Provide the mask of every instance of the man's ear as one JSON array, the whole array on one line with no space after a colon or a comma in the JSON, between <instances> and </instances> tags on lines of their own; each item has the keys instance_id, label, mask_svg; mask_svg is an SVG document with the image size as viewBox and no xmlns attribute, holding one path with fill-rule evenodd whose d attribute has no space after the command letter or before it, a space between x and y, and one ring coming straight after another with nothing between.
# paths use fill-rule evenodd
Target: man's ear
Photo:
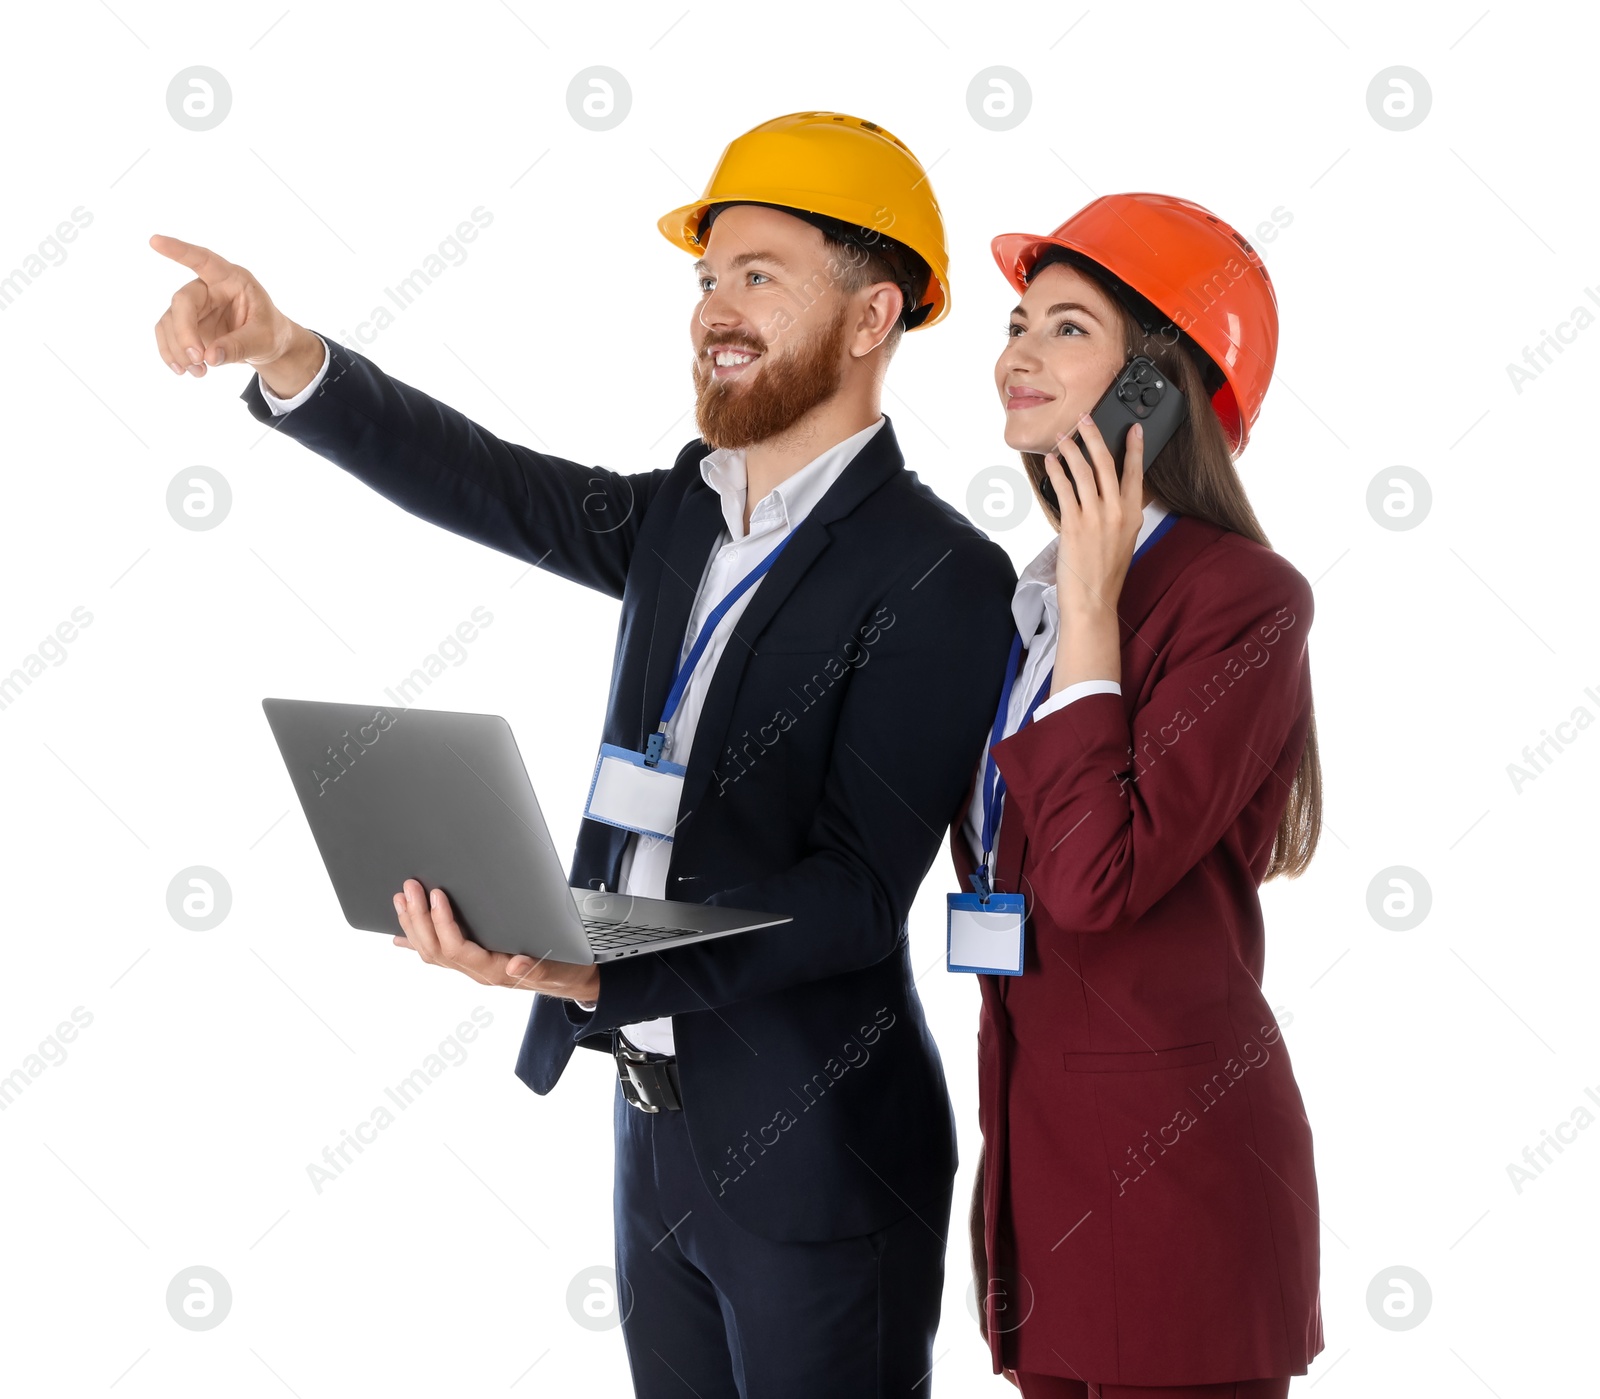
<instances>
[{"instance_id":1,"label":"man's ear","mask_svg":"<svg viewBox=\"0 0 1600 1399\"><path fill-rule=\"evenodd\" d=\"M863 358L879 348L897 324L904 308L904 297L900 288L892 282L874 283L870 288L870 294L864 304L861 324L856 337L859 348L852 348L852 357ZM863 345L864 339L871 342Z\"/></svg>"}]
</instances>

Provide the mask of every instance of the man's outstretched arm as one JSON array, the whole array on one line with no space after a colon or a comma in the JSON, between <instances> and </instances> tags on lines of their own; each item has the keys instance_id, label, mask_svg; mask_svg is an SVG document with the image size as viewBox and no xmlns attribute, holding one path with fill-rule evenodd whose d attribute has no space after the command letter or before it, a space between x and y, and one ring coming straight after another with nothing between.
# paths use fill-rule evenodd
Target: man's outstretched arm
<instances>
[{"instance_id":1,"label":"man's outstretched arm","mask_svg":"<svg viewBox=\"0 0 1600 1399\"><path fill-rule=\"evenodd\" d=\"M278 309L252 274L207 249L156 234L150 246L195 271L196 278L179 290L155 328L158 350L174 372L203 377L210 367L241 362L258 371L242 395L253 415L340 466L410 513L554 573L620 598L644 511L669 472L626 473L581 464L504 441L448 405L386 374L368 359L290 320ZM263 387L279 400L292 400L315 382L307 399L291 410L275 410L262 395Z\"/></svg>"}]
</instances>

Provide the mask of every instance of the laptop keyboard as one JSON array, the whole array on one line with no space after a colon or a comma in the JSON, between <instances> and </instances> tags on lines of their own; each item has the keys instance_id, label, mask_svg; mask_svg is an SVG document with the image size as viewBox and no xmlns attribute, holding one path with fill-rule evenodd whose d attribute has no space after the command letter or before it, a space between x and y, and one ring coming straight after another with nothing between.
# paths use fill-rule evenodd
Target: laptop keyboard
<instances>
[{"instance_id":1,"label":"laptop keyboard","mask_svg":"<svg viewBox=\"0 0 1600 1399\"><path fill-rule=\"evenodd\" d=\"M591 948L598 951L627 946L639 946L671 938L684 936L687 930L643 924L620 923L585 917L583 923Z\"/></svg>"}]
</instances>

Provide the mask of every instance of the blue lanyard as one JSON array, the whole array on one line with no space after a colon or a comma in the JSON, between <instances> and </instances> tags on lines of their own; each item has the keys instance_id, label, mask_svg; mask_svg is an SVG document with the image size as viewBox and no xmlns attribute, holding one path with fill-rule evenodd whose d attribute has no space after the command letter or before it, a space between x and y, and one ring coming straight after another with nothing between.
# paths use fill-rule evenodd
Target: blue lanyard
<instances>
[{"instance_id":1,"label":"blue lanyard","mask_svg":"<svg viewBox=\"0 0 1600 1399\"><path fill-rule=\"evenodd\" d=\"M694 671L719 623L735 603L768 572L793 535L793 530L735 585L706 618L689 652L680 662L675 672L657 731L649 736L645 751L645 762L654 767L663 755L667 726L680 704Z\"/></svg>"},{"instance_id":2,"label":"blue lanyard","mask_svg":"<svg viewBox=\"0 0 1600 1399\"><path fill-rule=\"evenodd\" d=\"M989 882L988 868L1006 784L990 751L987 756L983 778L982 883L977 892L987 893ZM989 746L990 750L1002 740L1011 698L1018 676L1022 651L1022 638L1019 632L1012 639L1000 701L992 726ZM1053 676L1053 665L1021 718L1018 732L1032 720L1033 712L1047 696Z\"/></svg>"},{"instance_id":3,"label":"blue lanyard","mask_svg":"<svg viewBox=\"0 0 1600 1399\"><path fill-rule=\"evenodd\" d=\"M992 753L993 747L1002 741L1011 698L1019 674L1023 639L1019 633L1013 637L1000 698L993 724L983 777L983 821L982 834L983 857L979 870L972 875L972 881L979 895L987 895L991 890L989 866L1006 787ZM1168 512L1136 550L1130 562L1130 570L1179 518L1176 512ZM1017 733L1031 722L1035 711L1048 695L1053 676L1053 664L1020 720Z\"/></svg>"}]
</instances>

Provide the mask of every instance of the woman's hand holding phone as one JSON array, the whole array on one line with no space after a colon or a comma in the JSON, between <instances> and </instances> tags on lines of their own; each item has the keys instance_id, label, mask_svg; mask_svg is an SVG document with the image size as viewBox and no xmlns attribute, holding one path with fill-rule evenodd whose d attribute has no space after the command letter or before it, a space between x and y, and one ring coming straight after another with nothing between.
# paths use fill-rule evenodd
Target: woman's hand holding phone
<instances>
[{"instance_id":1,"label":"woman's hand holding phone","mask_svg":"<svg viewBox=\"0 0 1600 1399\"><path fill-rule=\"evenodd\" d=\"M1057 559L1057 598L1061 621L1052 693L1079 681L1094 679L1120 680L1120 649L1116 607L1143 521L1143 427L1135 423L1129 430L1120 484L1113 457L1092 417L1084 413L1075 428L1088 450L1087 457L1069 432L1060 436L1056 450L1044 456L1045 468L1060 503L1059 545Z\"/></svg>"}]
</instances>

